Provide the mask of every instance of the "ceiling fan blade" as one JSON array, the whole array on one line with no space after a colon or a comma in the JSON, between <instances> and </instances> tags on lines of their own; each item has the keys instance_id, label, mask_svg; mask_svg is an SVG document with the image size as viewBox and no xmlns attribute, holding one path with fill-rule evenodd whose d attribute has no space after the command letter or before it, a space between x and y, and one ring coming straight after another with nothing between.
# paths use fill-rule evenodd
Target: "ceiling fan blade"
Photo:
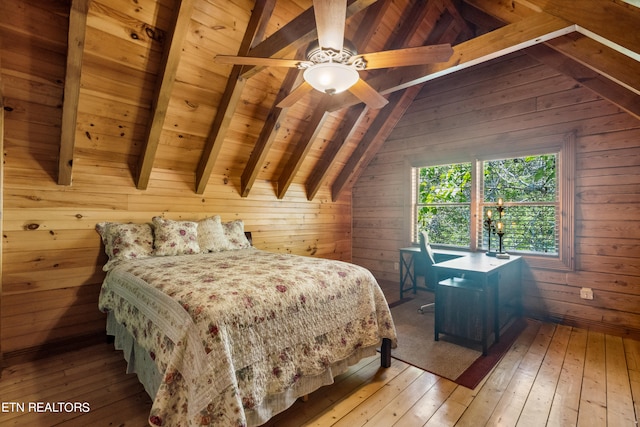
<instances>
[{"instance_id":1,"label":"ceiling fan blade","mask_svg":"<svg viewBox=\"0 0 640 427\"><path fill-rule=\"evenodd\" d=\"M346 14L347 0L313 0L314 13L316 22L318 39L320 47L324 49L329 48L340 52L343 47L345 26L346 22Z\"/></svg>"},{"instance_id":2,"label":"ceiling fan blade","mask_svg":"<svg viewBox=\"0 0 640 427\"><path fill-rule=\"evenodd\" d=\"M403 66L420 65L448 61L453 54L453 50L450 44L433 45L384 51L358 55L351 58L350 63L356 59L361 58L366 61L366 65L365 69L369 70L374 69L399 67Z\"/></svg>"},{"instance_id":3,"label":"ceiling fan blade","mask_svg":"<svg viewBox=\"0 0 640 427\"><path fill-rule=\"evenodd\" d=\"M355 96L366 104L369 108L374 109L379 109L385 106L389 101L385 98L372 87L362 79L360 79L348 90Z\"/></svg>"},{"instance_id":4,"label":"ceiling fan blade","mask_svg":"<svg viewBox=\"0 0 640 427\"><path fill-rule=\"evenodd\" d=\"M293 90L283 99L279 102L276 106L280 108L285 108L293 106L293 105L310 92L314 90L310 84L305 81L303 81L300 85Z\"/></svg>"},{"instance_id":5,"label":"ceiling fan blade","mask_svg":"<svg viewBox=\"0 0 640 427\"><path fill-rule=\"evenodd\" d=\"M300 64L307 63L312 66L312 63L308 61L304 61L293 59L265 58L257 57L248 57L225 55L216 55L214 58L214 62L222 64L244 65L265 66L283 67L292 68L299 68Z\"/></svg>"}]
</instances>

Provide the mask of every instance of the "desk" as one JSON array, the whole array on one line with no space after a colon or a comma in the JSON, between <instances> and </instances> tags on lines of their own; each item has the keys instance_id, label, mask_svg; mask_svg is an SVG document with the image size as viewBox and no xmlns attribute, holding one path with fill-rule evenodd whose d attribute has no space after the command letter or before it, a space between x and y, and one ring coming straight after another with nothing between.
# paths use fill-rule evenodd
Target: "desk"
<instances>
[{"instance_id":1,"label":"desk","mask_svg":"<svg viewBox=\"0 0 640 427\"><path fill-rule=\"evenodd\" d=\"M425 271L429 267L421 265L420 256L421 251L420 247L414 246L400 249L399 269L400 273L400 299L404 298L404 293L410 291L415 295L418 289L422 290L435 291L436 276L431 273L433 278L425 279L425 286L419 286L416 279L416 267L420 265ZM458 251L442 249L433 249L435 261L437 263L459 257L467 256L471 252Z\"/></svg>"},{"instance_id":2,"label":"desk","mask_svg":"<svg viewBox=\"0 0 640 427\"><path fill-rule=\"evenodd\" d=\"M508 259L500 259L487 256L483 253L469 253L468 256L460 257L437 263L433 265L436 277L436 304L435 337L437 341L440 333L459 336L482 344L483 354L487 352L489 334L489 324L493 323L494 342L498 342L501 330L512 318L521 316L521 256L512 256ZM464 274L465 279L476 282L479 287L476 293L480 308L475 304L463 290L455 291L439 284L442 279ZM478 320L481 328L480 337L474 334L473 320ZM470 325L459 325L465 321Z\"/></svg>"}]
</instances>

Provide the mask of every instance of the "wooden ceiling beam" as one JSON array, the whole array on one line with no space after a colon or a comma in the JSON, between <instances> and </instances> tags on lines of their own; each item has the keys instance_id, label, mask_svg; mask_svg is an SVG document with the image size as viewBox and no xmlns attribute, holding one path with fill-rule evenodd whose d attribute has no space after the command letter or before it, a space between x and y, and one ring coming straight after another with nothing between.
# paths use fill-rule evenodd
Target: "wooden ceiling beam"
<instances>
[{"instance_id":1,"label":"wooden ceiling beam","mask_svg":"<svg viewBox=\"0 0 640 427\"><path fill-rule=\"evenodd\" d=\"M326 96L322 96L321 101L314 110L312 115L300 139L288 160L277 182L276 194L278 199L284 198L286 192L293 181L306 156L310 150L313 142L317 137L328 115L327 108L330 102L330 97Z\"/></svg>"},{"instance_id":2,"label":"wooden ceiling beam","mask_svg":"<svg viewBox=\"0 0 640 427\"><path fill-rule=\"evenodd\" d=\"M277 95L273 106L267 117L267 118L241 177L241 197L247 197L260 171L260 169L265 162L268 153L277 135L280 128L280 119L286 115L288 108L280 108L276 106L296 87L300 77L300 70L290 68Z\"/></svg>"},{"instance_id":3,"label":"wooden ceiling beam","mask_svg":"<svg viewBox=\"0 0 640 427\"><path fill-rule=\"evenodd\" d=\"M73 160L75 145L76 126L80 91L80 82L86 31L87 14L91 0L73 0L70 8L66 66L61 124L61 139L58 163L58 185L72 185Z\"/></svg>"},{"instance_id":4,"label":"wooden ceiling beam","mask_svg":"<svg viewBox=\"0 0 640 427\"><path fill-rule=\"evenodd\" d=\"M367 110L362 103L350 108L343 118L339 129L330 140L320 159L314 168L305 185L308 200L312 200L315 196L325 180L331 167L347 141L352 137L361 121L365 117ZM391 0L379 1L367 9L366 14L363 20L368 25L360 25L354 35L352 41L359 51L363 50L366 43L372 38L392 3ZM412 26L410 30L416 30Z\"/></svg>"},{"instance_id":5,"label":"wooden ceiling beam","mask_svg":"<svg viewBox=\"0 0 640 427\"><path fill-rule=\"evenodd\" d=\"M237 56L247 56L270 57L280 55L293 49L304 47L316 37L315 22L313 7L304 12L264 41L253 46L261 24L270 17L274 4L270 2L266 5L256 4L251 20L256 20L255 25L250 22L242 44L248 48L241 48ZM214 164L240 97L241 92L247 79L262 69L261 67L243 66L234 66L221 101L210 133L205 144L205 148L196 172L196 193L200 194L204 192ZM241 181L241 193L246 197L255 180L259 168L275 136L273 132L277 131L276 124L283 111L276 111L275 103L269 115L271 121L265 124L266 129L261 132L258 149L252 157L244 172ZM347 18L372 4L377 0L350 0L347 7Z\"/></svg>"},{"instance_id":6,"label":"wooden ceiling beam","mask_svg":"<svg viewBox=\"0 0 640 427\"><path fill-rule=\"evenodd\" d=\"M315 167L305 185L308 200L313 200L328 174L337 157L347 141L352 137L357 130L358 126L365 116L367 111L365 104L361 103L349 108L343 119L341 126L332 139L328 142L327 147L323 153L321 159Z\"/></svg>"},{"instance_id":7,"label":"wooden ceiling beam","mask_svg":"<svg viewBox=\"0 0 640 427\"><path fill-rule=\"evenodd\" d=\"M607 0L579 0L568 2L558 0L525 2L517 0L508 4L502 4L485 0L467 0L466 3L508 23L520 21L520 15L543 13L563 19L576 25L576 32L587 37L562 38L546 41L550 46L563 53L632 90L639 91L640 86L637 82L640 74L637 69L640 58L640 32L637 28L637 23L640 19L640 8ZM521 13L514 13L516 9Z\"/></svg>"},{"instance_id":8,"label":"wooden ceiling beam","mask_svg":"<svg viewBox=\"0 0 640 427\"><path fill-rule=\"evenodd\" d=\"M246 79L241 77L245 66L233 65L225 90L217 107L216 115L206 139L204 149L196 170L196 186L195 190L197 194L203 194L209 180L214 165L222 146L233 115L237 107ZM275 4L275 0L257 0L238 52L238 56L246 56L252 45L257 41L256 37L261 36L264 28L264 23L269 20Z\"/></svg>"},{"instance_id":9,"label":"wooden ceiling beam","mask_svg":"<svg viewBox=\"0 0 640 427\"><path fill-rule=\"evenodd\" d=\"M268 151L274 140L279 127L278 121L285 111L277 107L282 98L278 97L271 110L252 153L241 179L241 196L246 197L257 176L260 167L264 162ZM318 111L312 116L311 120L288 161L277 183L277 195L280 199L284 197L297 172L301 166L305 155L310 149L326 118L326 114L322 114ZM354 37L354 43L358 46L371 37L390 4L389 0L376 3L373 7L368 7L365 21L369 25L361 26ZM373 1L351 1L348 6L347 17L374 3ZM287 93L292 90L286 78L279 95ZM289 82L300 73L293 69L288 76ZM323 100L318 109L328 105L328 100ZM298 28L301 24L297 22L293 27ZM315 30L310 32L315 36ZM298 54L304 52L300 49ZM306 16L307 11L301 16Z\"/></svg>"},{"instance_id":10,"label":"wooden ceiling beam","mask_svg":"<svg viewBox=\"0 0 640 427\"><path fill-rule=\"evenodd\" d=\"M404 91L394 92L389 98L389 102L379 113L368 128L364 136L336 179L332 186L332 200L336 202L344 190L352 186L367 165L378 151L393 129L409 107L421 89L423 85L416 85Z\"/></svg>"},{"instance_id":11,"label":"wooden ceiling beam","mask_svg":"<svg viewBox=\"0 0 640 427\"><path fill-rule=\"evenodd\" d=\"M411 104L421 89L422 85L417 85L399 94L395 93L391 95L389 105L379 112L346 164L332 185L332 198L334 202L346 188L354 183L386 139L406 110ZM426 40L422 40L422 44L434 44L450 42L458 37L459 32L467 30L456 25L461 18L450 13L444 5L436 2L430 2L428 8L416 9L415 5L408 12L408 20L402 27L409 30L401 32L393 39L388 41L386 48L390 48L415 43L416 21L431 25L429 33Z\"/></svg>"},{"instance_id":12,"label":"wooden ceiling beam","mask_svg":"<svg viewBox=\"0 0 640 427\"><path fill-rule=\"evenodd\" d=\"M377 76L370 80L369 84L381 93L386 94L407 88L502 56L550 39L567 34L575 30L575 25L561 19L543 13L539 13L454 46L454 53L449 61L442 63L394 69L383 75ZM360 101L349 94L341 94L334 97L334 104L329 108L338 109L355 104Z\"/></svg>"},{"instance_id":13,"label":"wooden ceiling beam","mask_svg":"<svg viewBox=\"0 0 640 427\"><path fill-rule=\"evenodd\" d=\"M610 0L574 0L570 1L560 0L526 0L526 4L531 4L537 7L543 12L567 21L574 23L579 26L578 31L605 44L610 42L609 47L635 55L636 61L640 55L640 32L638 26L640 19L640 8L622 2ZM485 3L489 0L481 0ZM524 0L515 0L519 2Z\"/></svg>"},{"instance_id":14,"label":"wooden ceiling beam","mask_svg":"<svg viewBox=\"0 0 640 427\"><path fill-rule=\"evenodd\" d=\"M599 73L566 55L559 52L544 44L540 44L527 48L525 52L540 62L572 78L585 87L619 107L638 119L640 119L640 96Z\"/></svg>"},{"instance_id":15,"label":"wooden ceiling beam","mask_svg":"<svg viewBox=\"0 0 640 427\"><path fill-rule=\"evenodd\" d=\"M316 26L313 6L311 7L256 46L247 53L247 56L260 57L264 58L273 57L283 57L292 52L301 48L306 48L306 46L317 38ZM346 18L347 18L367 8L378 0L349 0L347 4ZM256 66L254 67L246 67L243 71L242 77L247 79L264 68Z\"/></svg>"},{"instance_id":16,"label":"wooden ceiling beam","mask_svg":"<svg viewBox=\"0 0 640 427\"><path fill-rule=\"evenodd\" d=\"M138 162L137 173L137 188L143 190L147 188L155 159L172 92L182 51L182 47L187 34L195 0L180 0L174 11L173 22L164 47L161 68L156 82L156 86L152 103L151 114L146 130L146 135L141 155Z\"/></svg>"},{"instance_id":17,"label":"wooden ceiling beam","mask_svg":"<svg viewBox=\"0 0 640 427\"><path fill-rule=\"evenodd\" d=\"M640 96L640 63L626 55L595 40L577 33L547 41L546 45L604 76Z\"/></svg>"}]
</instances>

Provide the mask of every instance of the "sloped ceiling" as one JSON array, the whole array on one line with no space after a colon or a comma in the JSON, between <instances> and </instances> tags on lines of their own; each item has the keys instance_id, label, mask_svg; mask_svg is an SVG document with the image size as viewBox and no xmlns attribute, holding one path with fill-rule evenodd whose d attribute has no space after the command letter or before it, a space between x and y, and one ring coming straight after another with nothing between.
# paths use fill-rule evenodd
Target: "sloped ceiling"
<instances>
[{"instance_id":1,"label":"sloped ceiling","mask_svg":"<svg viewBox=\"0 0 640 427\"><path fill-rule=\"evenodd\" d=\"M502 1L478 0L349 0L346 35L362 53L440 43L452 43L455 53L447 63L377 70L361 74L368 83L388 98L389 103L380 110L370 110L348 93L332 96L312 92L287 109L275 105L301 82L298 70L214 64L213 58L218 54L301 59L308 44L316 38L312 0L72 0L69 17L69 37L58 180L59 185L72 185L74 169L83 162L100 162L104 167L129 168L133 185L142 190L165 174L177 175L192 183L194 193L203 194L212 178L233 181L240 196L249 198L255 180L272 182L275 196L283 199L293 182L304 187L309 201L326 185L334 199L353 184L426 81L523 49L537 60L555 68L640 119L640 8L616 0L524 0Z\"/></svg>"}]
</instances>

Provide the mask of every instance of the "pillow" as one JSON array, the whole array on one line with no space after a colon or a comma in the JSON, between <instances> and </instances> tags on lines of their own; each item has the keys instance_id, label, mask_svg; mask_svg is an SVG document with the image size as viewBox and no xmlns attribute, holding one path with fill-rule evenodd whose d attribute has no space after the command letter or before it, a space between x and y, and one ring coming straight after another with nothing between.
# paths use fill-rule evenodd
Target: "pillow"
<instances>
[{"instance_id":1,"label":"pillow","mask_svg":"<svg viewBox=\"0 0 640 427\"><path fill-rule=\"evenodd\" d=\"M251 244L244 233L244 225L243 220L233 220L235 221L226 222L222 224L226 237L229 242L229 249L233 250L238 249L242 249L251 247Z\"/></svg>"},{"instance_id":2,"label":"pillow","mask_svg":"<svg viewBox=\"0 0 640 427\"><path fill-rule=\"evenodd\" d=\"M108 262L103 267L103 271L108 271L121 261L129 259L141 259L153 256L153 234L151 226L148 224L121 223L103 222L96 224L95 228L100 235L105 246L105 251L109 258Z\"/></svg>"},{"instance_id":3,"label":"pillow","mask_svg":"<svg viewBox=\"0 0 640 427\"><path fill-rule=\"evenodd\" d=\"M187 221L178 221L168 220L157 216L152 218L155 234L154 251L154 255L159 256L165 256L189 254L195 254L200 252L200 248L198 243L197 230L198 225L197 222Z\"/></svg>"},{"instance_id":4,"label":"pillow","mask_svg":"<svg viewBox=\"0 0 640 427\"><path fill-rule=\"evenodd\" d=\"M206 218L198 222L197 231L198 241L200 249L203 253L210 252L217 252L229 249L230 244L226 236L222 225L220 216L217 215L212 217Z\"/></svg>"}]
</instances>

